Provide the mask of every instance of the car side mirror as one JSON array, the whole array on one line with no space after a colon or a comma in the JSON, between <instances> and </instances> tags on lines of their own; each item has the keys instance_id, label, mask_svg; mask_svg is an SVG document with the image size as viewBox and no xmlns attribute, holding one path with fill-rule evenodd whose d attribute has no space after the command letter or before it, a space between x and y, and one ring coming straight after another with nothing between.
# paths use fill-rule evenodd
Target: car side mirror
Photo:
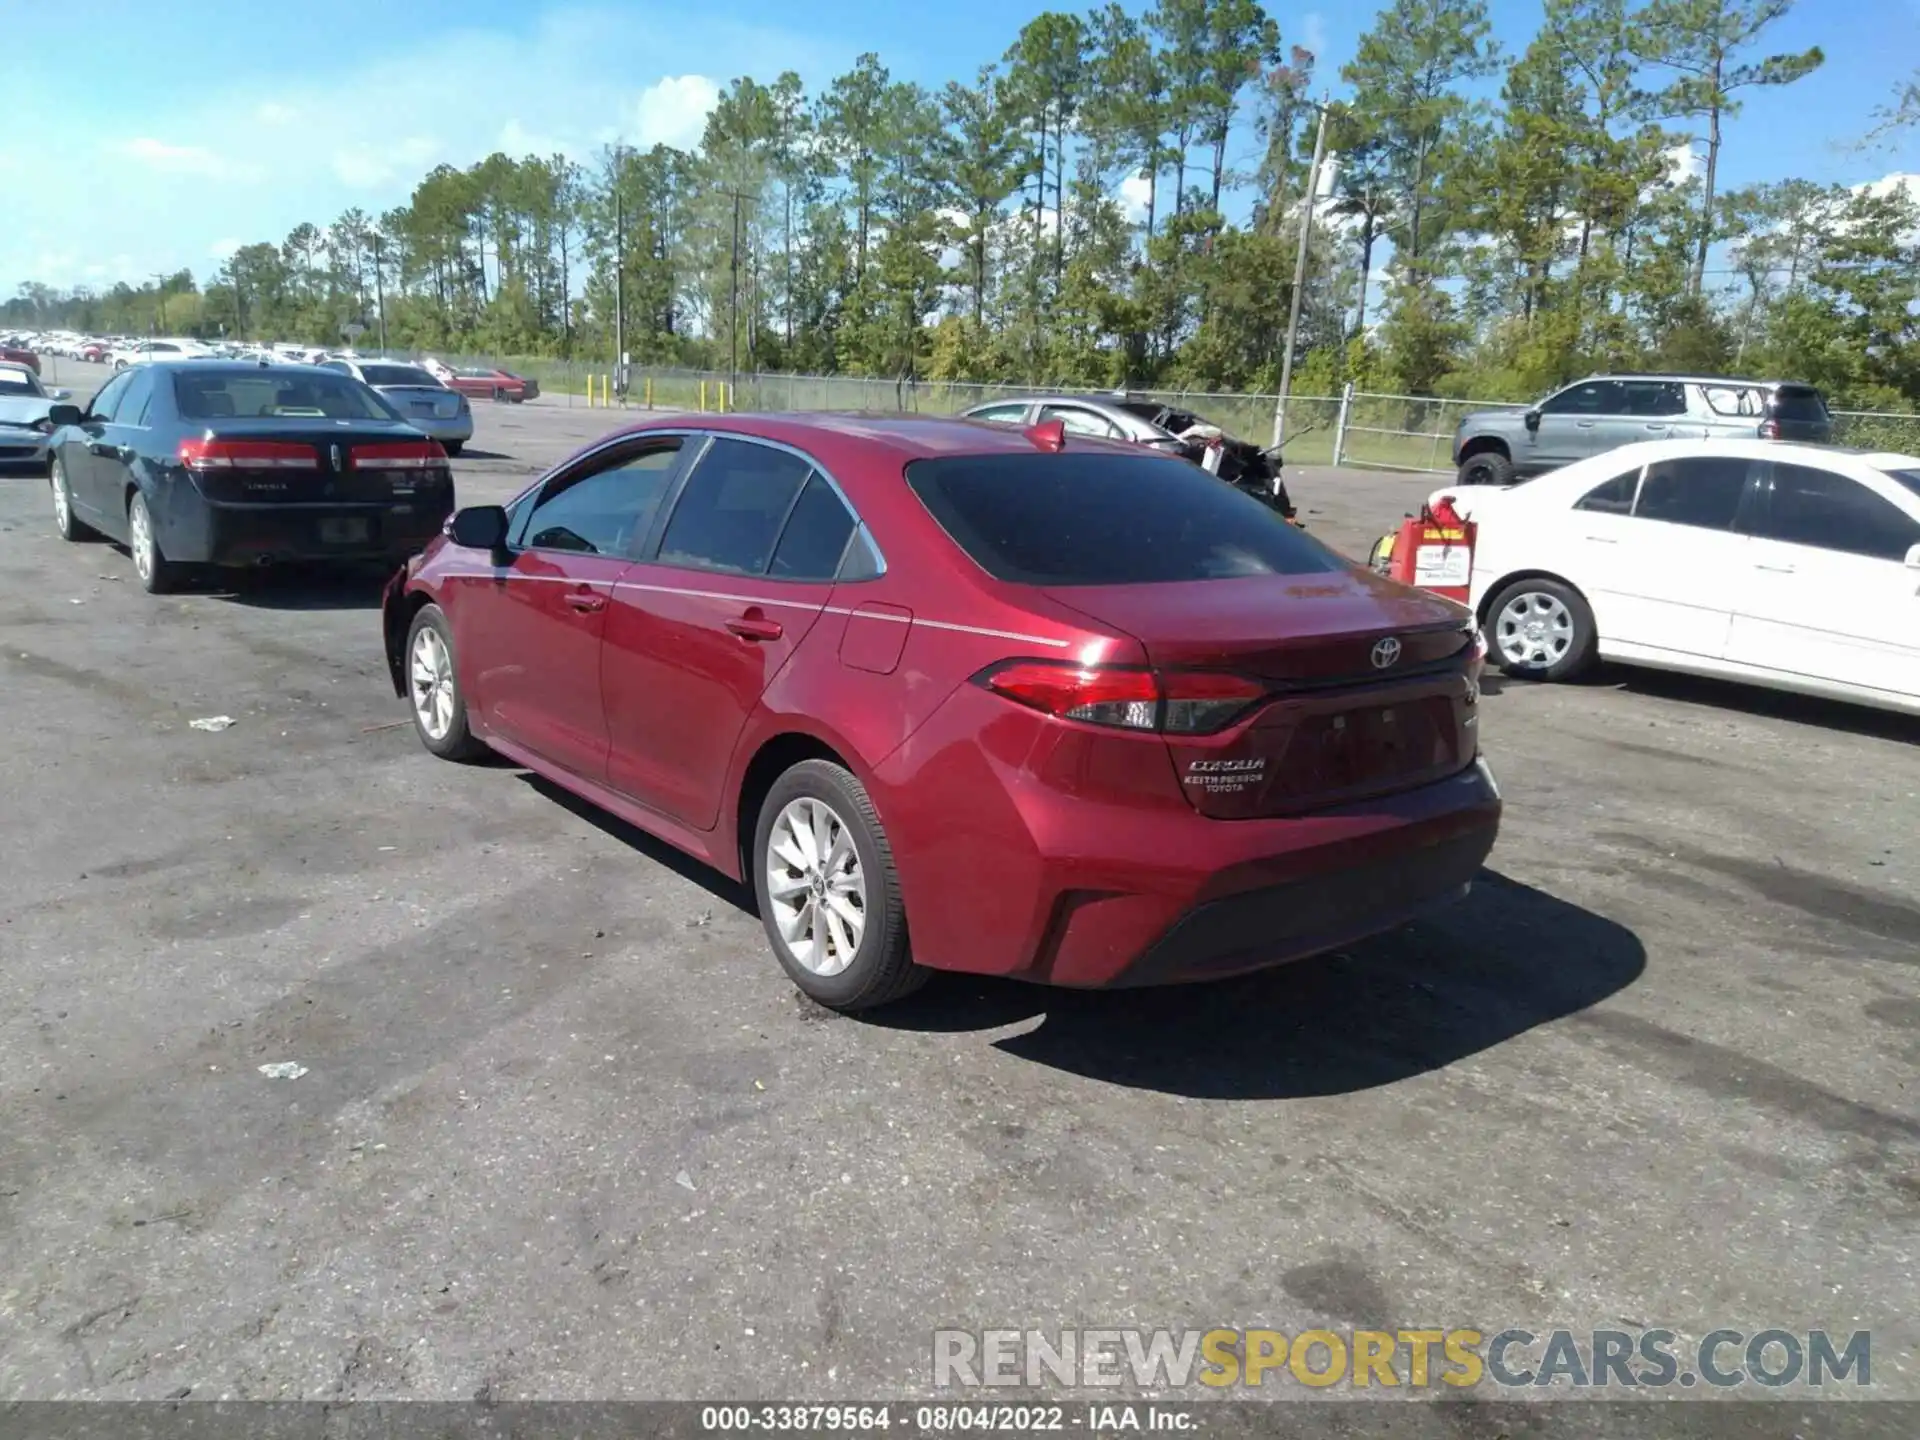
<instances>
[{"instance_id":1,"label":"car side mirror","mask_svg":"<svg viewBox=\"0 0 1920 1440\"><path fill-rule=\"evenodd\" d=\"M63 388L61 389L55 389L49 392L49 398L54 401L65 401L70 399L72 391Z\"/></svg>"},{"instance_id":2,"label":"car side mirror","mask_svg":"<svg viewBox=\"0 0 1920 1440\"><path fill-rule=\"evenodd\" d=\"M1541 412L1537 409L1528 409L1523 418L1525 426L1530 430L1537 430L1541 422Z\"/></svg>"},{"instance_id":3,"label":"car side mirror","mask_svg":"<svg viewBox=\"0 0 1920 1440\"><path fill-rule=\"evenodd\" d=\"M48 413L49 423L55 428L80 425L84 419L84 414L80 407L69 403L56 403L51 406Z\"/></svg>"},{"instance_id":4,"label":"car side mirror","mask_svg":"<svg viewBox=\"0 0 1920 1440\"><path fill-rule=\"evenodd\" d=\"M1920 544L1915 544L1907 552L1905 558L1905 565L1910 568L1920 569Z\"/></svg>"},{"instance_id":5,"label":"car side mirror","mask_svg":"<svg viewBox=\"0 0 1920 1440\"><path fill-rule=\"evenodd\" d=\"M484 505L464 508L455 512L448 525L447 533L455 543L465 548L496 551L504 547L509 529L509 520L505 508L497 505Z\"/></svg>"}]
</instances>

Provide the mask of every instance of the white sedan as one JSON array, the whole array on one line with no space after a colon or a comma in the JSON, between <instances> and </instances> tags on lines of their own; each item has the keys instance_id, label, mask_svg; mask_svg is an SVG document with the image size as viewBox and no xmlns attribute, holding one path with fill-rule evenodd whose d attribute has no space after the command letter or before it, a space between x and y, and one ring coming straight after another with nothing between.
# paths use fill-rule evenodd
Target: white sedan
<instances>
[{"instance_id":1,"label":"white sedan","mask_svg":"<svg viewBox=\"0 0 1920 1440\"><path fill-rule=\"evenodd\" d=\"M1478 525L1469 597L1487 636L1491 659L1508 674L1550 680L1570 679L1598 658L1713 676L1920 714L1920 457L1768 441L1694 439L1629 444L1503 491L1449 488L1437 492Z\"/></svg>"}]
</instances>

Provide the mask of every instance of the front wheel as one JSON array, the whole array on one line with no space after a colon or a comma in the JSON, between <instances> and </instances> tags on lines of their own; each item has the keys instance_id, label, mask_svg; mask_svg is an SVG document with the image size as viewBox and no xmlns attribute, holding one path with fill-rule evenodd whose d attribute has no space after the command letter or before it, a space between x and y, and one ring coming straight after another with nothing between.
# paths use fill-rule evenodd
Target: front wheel
<instances>
[{"instance_id":1,"label":"front wheel","mask_svg":"<svg viewBox=\"0 0 1920 1440\"><path fill-rule=\"evenodd\" d=\"M1487 635L1492 658L1505 673L1520 678L1559 681L1573 679L1593 663L1598 638L1591 609L1578 591L1560 581L1542 577L1517 581L1501 590L1488 611Z\"/></svg>"},{"instance_id":2,"label":"front wheel","mask_svg":"<svg viewBox=\"0 0 1920 1440\"><path fill-rule=\"evenodd\" d=\"M57 455L50 460L50 484L56 531L63 540L76 542L92 538L96 532L77 519L73 510L71 493L64 467Z\"/></svg>"},{"instance_id":3,"label":"front wheel","mask_svg":"<svg viewBox=\"0 0 1920 1440\"><path fill-rule=\"evenodd\" d=\"M408 692L415 729L425 748L440 758L456 761L474 760L485 752L486 746L472 735L455 662L450 623L439 606L428 603L413 617L406 643Z\"/></svg>"},{"instance_id":4,"label":"front wheel","mask_svg":"<svg viewBox=\"0 0 1920 1440\"><path fill-rule=\"evenodd\" d=\"M1461 485L1507 486L1514 481L1514 466L1509 456L1496 452L1483 452L1467 459L1459 468L1458 480Z\"/></svg>"},{"instance_id":5,"label":"front wheel","mask_svg":"<svg viewBox=\"0 0 1920 1440\"><path fill-rule=\"evenodd\" d=\"M800 990L822 1006L848 1012L879 1006L917 989L929 973L911 960L903 903L888 839L863 784L845 767L827 760L807 760L791 768L775 782L760 809L752 850L754 883L761 915L777 959Z\"/></svg>"}]
</instances>

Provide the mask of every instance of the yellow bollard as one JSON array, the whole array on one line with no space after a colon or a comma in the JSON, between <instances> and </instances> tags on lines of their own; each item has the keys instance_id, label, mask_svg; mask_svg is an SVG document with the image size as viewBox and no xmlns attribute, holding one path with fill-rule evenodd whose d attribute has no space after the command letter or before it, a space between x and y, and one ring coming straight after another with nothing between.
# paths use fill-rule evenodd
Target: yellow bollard
<instances>
[{"instance_id":1,"label":"yellow bollard","mask_svg":"<svg viewBox=\"0 0 1920 1440\"><path fill-rule=\"evenodd\" d=\"M707 382L703 378L699 383L699 410L704 413L707 409Z\"/></svg>"},{"instance_id":2,"label":"yellow bollard","mask_svg":"<svg viewBox=\"0 0 1920 1440\"><path fill-rule=\"evenodd\" d=\"M595 405L595 378L590 372L587 377L587 402L589 409Z\"/></svg>"},{"instance_id":3,"label":"yellow bollard","mask_svg":"<svg viewBox=\"0 0 1920 1440\"><path fill-rule=\"evenodd\" d=\"M647 377L644 382L645 405L648 410L653 409L653 381L651 377Z\"/></svg>"}]
</instances>

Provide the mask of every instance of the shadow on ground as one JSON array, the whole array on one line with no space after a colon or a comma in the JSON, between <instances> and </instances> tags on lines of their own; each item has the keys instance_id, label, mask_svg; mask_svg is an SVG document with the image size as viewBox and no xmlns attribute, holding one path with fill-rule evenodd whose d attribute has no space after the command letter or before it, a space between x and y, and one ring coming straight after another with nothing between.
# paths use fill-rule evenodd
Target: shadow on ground
<instances>
[{"instance_id":1,"label":"shadow on ground","mask_svg":"<svg viewBox=\"0 0 1920 1440\"><path fill-rule=\"evenodd\" d=\"M942 975L910 998L861 1018L878 1027L947 1032L992 1029L1043 1016L1040 1025L994 1042L1004 1052L1059 1070L1120 1085L1200 1098L1265 1099L1328 1096L1379 1087L1438 1069L1597 1003L1634 982L1645 968L1645 948L1625 926L1490 871L1483 871L1469 896L1429 919L1340 952L1220 983L1126 991L1076 993L977 977Z\"/></svg>"},{"instance_id":2,"label":"shadow on ground","mask_svg":"<svg viewBox=\"0 0 1920 1440\"><path fill-rule=\"evenodd\" d=\"M728 879L718 871L531 771L521 770L519 778L540 795L563 808L652 861L697 884L719 900L758 920L757 904L750 888ZM778 966L769 954L769 966Z\"/></svg>"},{"instance_id":3,"label":"shadow on ground","mask_svg":"<svg viewBox=\"0 0 1920 1440\"><path fill-rule=\"evenodd\" d=\"M219 575L188 586L227 602L252 608L294 611L368 610L380 608L383 588L392 571L384 566L329 567L320 565L292 564Z\"/></svg>"}]
</instances>

